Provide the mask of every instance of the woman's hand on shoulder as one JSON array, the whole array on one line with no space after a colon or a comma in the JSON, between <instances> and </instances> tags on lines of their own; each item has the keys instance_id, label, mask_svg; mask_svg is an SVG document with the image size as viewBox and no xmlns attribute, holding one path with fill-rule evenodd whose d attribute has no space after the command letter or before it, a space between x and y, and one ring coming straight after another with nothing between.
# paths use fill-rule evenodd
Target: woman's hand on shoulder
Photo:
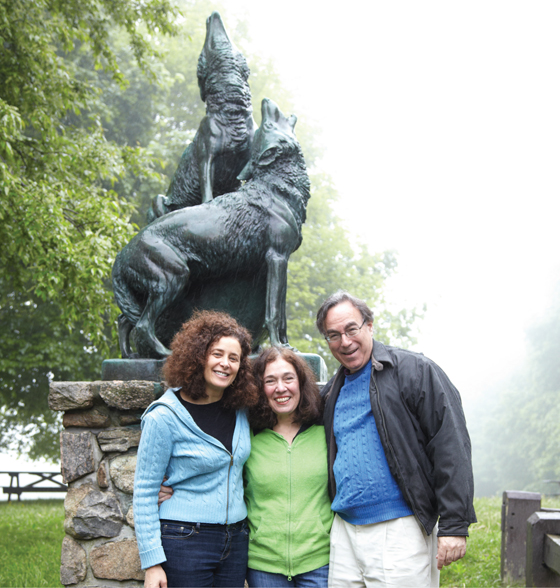
<instances>
[{"instance_id":1,"label":"woman's hand on shoulder","mask_svg":"<svg viewBox=\"0 0 560 588\"><path fill-rule=\"evenodd\" d=\"M167 578L165 573L161 565L156 565L146 569L145 579L144 584L144 588L167 588Z\"/></svg>"}]
</instances>

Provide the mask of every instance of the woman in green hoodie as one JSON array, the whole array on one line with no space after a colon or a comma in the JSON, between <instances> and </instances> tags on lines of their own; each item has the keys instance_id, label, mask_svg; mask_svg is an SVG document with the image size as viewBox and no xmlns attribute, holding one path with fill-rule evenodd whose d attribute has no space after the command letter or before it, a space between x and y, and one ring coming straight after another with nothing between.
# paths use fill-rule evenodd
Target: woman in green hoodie
<instances>
[{"instance_id":1,"label":"woman in green hoodie","mask_svg":"<svg viewBox=\"0 0 560 588\"><path fill-rule=\"evenodd\" d=\"M260 392L259 404L251 411L250 420L252 428L251 453L244 467L245 493L250 533L248 572L247 579L250 587L327 587L329 552L329 534L333 518L327 487L327 453L324 428L321 424L322 404L312 371L304 360L288 349L272 347L261 354L252 366Z\"/></svg>"}]
</instances>

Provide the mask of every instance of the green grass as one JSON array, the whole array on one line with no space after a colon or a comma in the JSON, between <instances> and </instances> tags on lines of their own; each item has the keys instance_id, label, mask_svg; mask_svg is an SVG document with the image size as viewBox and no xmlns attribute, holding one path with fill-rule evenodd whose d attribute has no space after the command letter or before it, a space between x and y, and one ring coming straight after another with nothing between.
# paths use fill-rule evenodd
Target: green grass
<instances>
[{"instance_id":1,"label":"green grass","mask_svg":"<svg viewBox=\"0 0 560 588\"><path fill-rule=\"evenodd\" d=\"M39 500L19 502L0 502L0 587L60 587L59 576L61 546L64 535L63 527L64 513L63 500ZM501 497L475 499L475 507L479 523L471 526L465 558L442 570L440 586L445 587L483 587L502 586L500 579L501 511ZM542 500L544 507L560 508L560 498Z\"/></svg>"},{"instance_id":2,"label":"green grass","mask_svg":"<svg viewBox=\"0 0 560 588\"><path fill-rule=\"evenodd\" d=\"M0 501L0 587L61 587L59 576L61 547L64 536L63 524L64 518L63 500L36 500L6 503Z\"/></svg>"},{"instance_id":3,"label":"green grass","mask_svg":"<svg viewBox=\"0 0 560 588\"><path fill-rule=\"evenodd\" d=\"M469 528L469 537L467 541L467 553L463 559L444 568L441 573L440 580L440 587L484 587L501 586L500 573L501 525L501 497L488 498L475 499L475 506L478 522Z\"/></svg>"},{"instance_id":4,"label":"green grass","mask_svg":"<svg viewBox=\"0 0 560 588\"><path fill-rule=\"evenodd\" d=\"M464 588L502 586L500 578L501 532L501 507L502 501L501 497L483 498L475 499L474 504L478 522L469 528L470 535L468 539L466 556L461 560L443 569L440 578L440 587L466 587ZM542 507L555 508L560 508L560 498L543 498Z\"/></svg>"}]
</instances>

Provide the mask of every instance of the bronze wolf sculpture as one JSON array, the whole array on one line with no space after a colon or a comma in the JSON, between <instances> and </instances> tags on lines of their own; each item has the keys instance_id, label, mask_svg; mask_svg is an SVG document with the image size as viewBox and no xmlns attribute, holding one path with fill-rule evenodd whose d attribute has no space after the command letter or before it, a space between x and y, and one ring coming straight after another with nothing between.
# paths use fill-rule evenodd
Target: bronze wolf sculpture
<instances>
[{"instance_id":1,"label":"bronze wolf sculpture","mask_svg":"<svg viewBox=\"0 0 560 588\"><path fill-rule=\"evenodd\" d=\"M204 45L198 61L197 75L201 98L206 104L206 113L193 140L185 150L166 194L156 196L148 213L149 222L171 211L209 201L214 197L237 189L240 184L236 178L249 160L251 145L256 126L253 116L250 88L247 81L250 73L246 60L242 54L229 39L220 16L216 11L206 21L207 32Z\"/></svg>"},{"instance_id":2,"label":"bronze wolf sculpture","mask_svg":"<svg viewBox=\"0 0 560 588\"><path fill-rule=\"evenodd\" d=\"M113 283L116 300L123 313L119 319L119 342L123 357L132 357L130 335L133 328L139 357L164 357L170 353L168 347L173 336L195 308L223 310L235 317L252 332L255 349L269 332L271 344L288 345L285 308L288 258L302 243L301 228L306 216L306 207L309 196L309 181L301 148L293 132L297 117L286 118L272 100L264 99L262 103L262 125L255 133L250 161L239 177L247 180L238 191L218 197L207 203L174 211L163 216L141 230L117 256L113 269Z\"/></svg>"}]
</instances>

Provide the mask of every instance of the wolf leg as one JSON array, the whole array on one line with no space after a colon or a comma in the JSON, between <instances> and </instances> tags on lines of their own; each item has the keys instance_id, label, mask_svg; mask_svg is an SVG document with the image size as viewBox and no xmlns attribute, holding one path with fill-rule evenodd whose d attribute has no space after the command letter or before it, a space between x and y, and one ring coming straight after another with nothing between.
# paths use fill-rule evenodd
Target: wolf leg
<instances>
[{"instance_id":1,"label":"wolf leg","mask_svg":"<svg viewBox=\"0 0 560 588\"><path fill-rule=\"evenodd\" d=\"M190 270L186 262L173 248L157 239L150 240L145 234L147 244L150 245L149 255L144 258L144 267L145 291L148 296L143 311L135 327L135 334L137 342L137 347L144 346L155 352L158 356L165 357L171 354L170 350L166 348L156 336L156 323L161 314L173 303L184 290L189 280Z\"/></svg>"},{"instance_id":2,"label":"wolf leg","mask_svg":"<svg viewBox=\"0 0 560 588\"><path fill-rule=\"evenodd\" d=\"M150 293L143 312L136 326L136 337L139 344L143 344L148 346L160 356L165 357L170 355L171 351L163 345L156 335L155 329L157 320L164 310L166 310L177 298L184 289L188 281L190 272L185 263L184 268L184 275L166 275L165 284L159 284L163 286L160 291Z\"/></svg>"},{"instance_id":3,"label":"wolf leg","mask_svg":"<svg viewBox=\"0 0 560 588\"><path fill-rule=\"evenodd\" d=\"M267 283L265 323L269 331L271 344L290 348L287 337L287 328L285 307L286 303L287 277L287 257L271 249L266 255L267 269Z\"/></svg>"},{"instance_id":4,"label":"wolf leg","mask_svg":"<svg viewBox=\"0 0 560 588\"><path fill-rule=\"evenodd\" d=\"M214 170L214 158L215 154L220 152L222 143L221 130L219 125L212 117L207 115L202 120L199 127L200 139L198 143L198 151L197 155L199 172L199 178L202 203L210 202L213 198Z\"/></svg>"},{"instance_id":5,"label":"wolf leg","mask_svg":"<svg viewBox=\"0 0 560 588\"><path fill-rule=\"evenodd\" d=\"M126 359L130 358L134 355L131 349L130 344L130 334L133 328L132 323L126 318L124 314L121 314L118 318L118 334L119 346L122 358Z\"/></svg>"}]
</instances>

